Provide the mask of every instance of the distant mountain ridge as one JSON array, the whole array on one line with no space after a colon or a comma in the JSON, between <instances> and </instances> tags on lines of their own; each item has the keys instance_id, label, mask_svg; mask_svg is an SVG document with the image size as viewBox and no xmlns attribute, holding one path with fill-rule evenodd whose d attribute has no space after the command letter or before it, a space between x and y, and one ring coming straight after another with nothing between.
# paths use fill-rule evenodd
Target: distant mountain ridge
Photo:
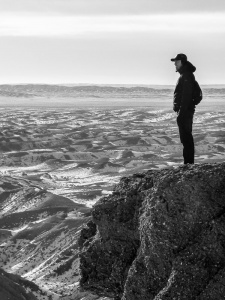
<instances>
[{"instance_id":1,"label":"distant mountain ridge","mask_svg":"<svg viewBox=\"0 0 225 300\"><path fill-rule=\"evenodd\" d=\"M101 97L106 95L110 95L110 97L127 96L137 96L150 95L158 94L161 90L145 86L116 86L94 85L81 85L75 86L59 85L37 84L29 84L25 85L21 84L19 85L0 85L0 96L13 97L42 97L44 96L51 97ZM166 88L162 90L166 93L171 93L171 88Z\"/></svg>"},{"instance_id":2,"label":"distant mountain ridge","mask_svg":"<svg viewBox=\"0 0 225 300\"><path fill-rule=\"evenodd\" d=\"M40 97L84 97L94 97L101 98L107 96L114 98L121 97L168 97L168 95L172 95L174 86L140 85L74 85L45 84L4 84L0 86L0 96L9 97L27 98ZM203 92L207 95L211 96L216 94L220 95L225 93L225 86L221 85L216 86L203 86Z\"/></svg>"}]
</instances>

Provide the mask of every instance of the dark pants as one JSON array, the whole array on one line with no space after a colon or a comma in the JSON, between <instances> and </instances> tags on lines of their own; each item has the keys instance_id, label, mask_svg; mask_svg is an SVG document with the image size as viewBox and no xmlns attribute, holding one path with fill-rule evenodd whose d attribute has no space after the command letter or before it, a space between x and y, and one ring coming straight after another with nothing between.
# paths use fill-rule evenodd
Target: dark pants
<instances>
[{"instance_id":1,"label":"dark pants","mask_svg":"<svg viewBox=\"0 0 225 300\"><path fill-rule=\"evenodd\" d=\"M178 129L179 127L180 140L183 145L183 150L184 164L188 164L187 163L193 164L194 162L194 142L192 134L192 130L193 118L194 113L189 111L187 112L186 112L184 117L182 118L178 117L177 119Z\"/></svg>"}]
</instances>

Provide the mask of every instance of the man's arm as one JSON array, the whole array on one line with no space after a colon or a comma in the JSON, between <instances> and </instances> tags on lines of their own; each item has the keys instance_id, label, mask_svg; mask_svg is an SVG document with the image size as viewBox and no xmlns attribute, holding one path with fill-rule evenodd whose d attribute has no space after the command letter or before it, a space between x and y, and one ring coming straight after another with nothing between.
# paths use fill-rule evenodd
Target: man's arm
<instances>
[{"instance_id":1,"label":"man's arm","mask_svg":"<svg viewBox=\"0 0 225 300\"><path fill-rule=\"evenodd\" d=\"M179 115L180 116L184 115L186 111L187 111L191 104L193 100L192 98L193 96L193 81L190 75L188 74L184 74L182 80L183 78L182 91L182 95L181 102L180 106Z\"/></svg>"}]
</instances>

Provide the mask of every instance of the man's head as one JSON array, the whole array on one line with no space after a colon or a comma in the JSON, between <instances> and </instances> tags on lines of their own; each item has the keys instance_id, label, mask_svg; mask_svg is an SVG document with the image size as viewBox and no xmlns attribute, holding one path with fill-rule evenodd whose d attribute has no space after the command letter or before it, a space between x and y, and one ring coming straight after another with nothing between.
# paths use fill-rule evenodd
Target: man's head
<instances>
[{"instance_id":1,"label":"man's head","mask_svg":"<svg viewBox=\"0 0 225 300\"><path fill-rule=\"evenodd\" d=\"M180 53L179 55L178 53L176 57L171 59L171 61L173 61L175 65L176 69L176 71L179 71L182 66L187 62L187 56L184 54Z\"/></svg>"}]
</instances>

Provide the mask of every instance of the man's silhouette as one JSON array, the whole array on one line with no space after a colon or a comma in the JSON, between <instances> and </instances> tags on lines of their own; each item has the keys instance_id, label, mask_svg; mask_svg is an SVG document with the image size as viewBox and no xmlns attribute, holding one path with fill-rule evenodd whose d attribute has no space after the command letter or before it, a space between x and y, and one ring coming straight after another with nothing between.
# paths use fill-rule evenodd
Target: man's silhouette
<instances>
[{"instance_id":1,"label":"man's silhouette","mask_svg":"<svg viewBox=\"0 0 225 300\"><path fill-rule=\"evenodd\" d=\"M193 94L194 84L195 78L193 73L195 72L196 68L187 60L187 56L181 53L175 57L170 60L174 62L176 69L176 71L180 73L180 76L175 87L173 105L173 109L177 114L177 122L179 130L180 138L181 142L183 145L183 150L184 164L188 163L193 164L194 162L194 142L192 134L192 130L193 118L195 110L195 106L193 102Z\"/></svg>"}]
</instances>

